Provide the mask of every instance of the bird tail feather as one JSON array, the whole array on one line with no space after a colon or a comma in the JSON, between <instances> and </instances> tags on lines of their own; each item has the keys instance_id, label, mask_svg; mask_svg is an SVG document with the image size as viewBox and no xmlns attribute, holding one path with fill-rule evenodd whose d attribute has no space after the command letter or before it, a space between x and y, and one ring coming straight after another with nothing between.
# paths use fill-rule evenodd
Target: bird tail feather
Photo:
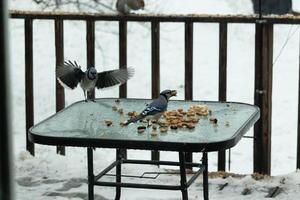
<instances>
[{"instance_id":1,"label":"bird tail feather","mask_svg":"<svg viewBox=\"0 0 300 200\"><path fill-rule=\"evenodd\" d=\"M130 123L134 123L142 119L143 117L141 114L139 115L134 117L130 119L125 122L125 125L129 125Z\"/></svg>"}]
</instances>

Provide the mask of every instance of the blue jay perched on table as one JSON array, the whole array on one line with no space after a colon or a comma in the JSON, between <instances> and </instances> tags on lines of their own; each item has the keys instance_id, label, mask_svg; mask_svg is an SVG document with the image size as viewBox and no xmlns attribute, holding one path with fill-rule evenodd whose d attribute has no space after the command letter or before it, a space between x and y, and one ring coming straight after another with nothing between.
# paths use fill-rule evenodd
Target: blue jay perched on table
<instances>
[{"instance_id":1,"label":"blue jay perched on table","mask_svg":"<svg viewBox=\"0 0 300 200\"><path fill-rule=\"evenodd\" d=\"M161 117L161 116L167 109L169 99L173 96L175 96L177 95L177 91L175 90L166 90L162 91L157 99L156 99L151 103L137 116L132 118L125 122L125 125L127 125L131 123L134 123L140 120L145 118L148 120L152 119L157 120Z\"/></svg>"},{"instance_id":2,"label":"blue jay perched on table","mask_svg":"<svg viewBox=\"0 0 300 200\"><path fill-rule=\"evenodd\" d=\"M73 62L69 61L63 64L56 67L56 76L61 85L66 88L73 89L77 87L78 83L80 83L80 85L83 90L85 98L85 101L87 101L87 92L92 90L95 88L100 89L116 85L125 83L127 80L133 76L134 72L132 68L121 69L106 71L98 73L94 67L88 68L84 73L81 69L81 66L76 63L76 61Z\"/></svg>"},{"instance_id":3,"label":"blue jay perched on table","mask_svg":"<svg viewBox=\"0 0 300 200\"><path fill-rule=\"evenodd\" d=\"M116 7L118 12L122 13L123 14L129 14L131 10L135 10L144 9L145 4L144 1L145 0L117 0Z\"/></svg>"}]
</instances>

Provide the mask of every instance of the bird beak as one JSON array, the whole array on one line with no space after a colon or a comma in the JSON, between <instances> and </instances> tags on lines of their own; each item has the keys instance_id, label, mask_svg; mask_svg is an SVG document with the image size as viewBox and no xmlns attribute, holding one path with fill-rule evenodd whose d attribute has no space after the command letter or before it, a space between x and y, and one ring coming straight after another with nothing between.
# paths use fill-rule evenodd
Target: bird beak
<instances>
[{"instance_id":1,"label":"bird beak","mask_svg":"<svg viewBox=\"0 0 300 200\"><path fill-rule=\"evenodd\" d=\"M176 90L172 90L171 92L171 96L177 96L177 91Z\"/></svg>"}]
</instances>

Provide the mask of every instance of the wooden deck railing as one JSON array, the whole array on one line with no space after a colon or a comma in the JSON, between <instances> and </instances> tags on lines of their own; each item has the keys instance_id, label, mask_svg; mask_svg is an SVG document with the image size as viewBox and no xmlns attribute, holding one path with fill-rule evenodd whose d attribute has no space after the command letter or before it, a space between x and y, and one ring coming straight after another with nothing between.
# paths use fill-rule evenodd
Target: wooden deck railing
<instances>
[{"instance_id":1,"label":"wooden deck railing","mask_svg":"<svg viewBox=\"0 0 300 200\"><path fill-rule=\"evenodd\" d=\"M219 101L226 101L227 87L227 23L220 23L219 26L219 92L218 90L219 96L218 94ZM224 150L218 152L218 169L220 170L224 170L225 172L226 166L225 167L226 160L226 151Z\"/></svg>"},{"instance_id":2,"label":"wooden deck railing","mask_svg":"<svg viewBox=\"0 0 300 200\"><path fill-rule=\"evenodd\" d=\"M56 64L63 62L64 58L63 29L63 24L64 20L84 20L86 24L87 60L87 66L93 66L95 62L95 21L119 21L119 67L126 67L127 63L127 21L134 21L151 22L151 37L152 43L151 47L152 65L152 98L159 96L160 86L160 22L183 22L185 27L185 99L189 100L193 100L193 27L194 23L219 23L219 101L226 101L227 81L227 27L228 23L250 23L255 24L256 28L255 39L255 104L261 108L261 117L255 126L254 131L254 172L270 174L271 164L271 125L272 95L272 69L273 47L273 24L300 24L300 17L286 16L265 16L261 19L256 15L130 15L122 16L114 14L68 13L36 12L10 11L10 17L16 19L24 19L25 23L25 56L26 96L26 129L32 126L34 121L33 92L33 68L32 25L33 21L37 19L55 20L55 40ZM64 107L64 91L62 87L56 83L56 110L59 111ZM218 152L218 170L225 170L225 151ZM298 125L297 168L300 168L300 117L298 117ZM126 83L120 87L119 97L123 98L127 98L127 90ZM27 150L34 155L34 145L27 139ZM159 160L159 152L153 151L152 156L153 160ZM65 147L57 147L57 153L65 154ZM192 161L192 155L187 153L187 160Z\"/></svg>"},{"instance_id":3,"label":"wooden deck railing","mask_svg":"<svg viewBox=\"0 0 300 200\"><path fill-rule=\"evenodd\" d=\"M64 48L63 25L63 21L61 20L55 20L55 44L56 62L56 66L63 64L64 60ZM65 100L64 89L59 83L57 79L56 80L56 113L65 107ZM64 155L65 155L65 148L63 147L57 147L57 153Z\"/></svg>"}]
</instances>

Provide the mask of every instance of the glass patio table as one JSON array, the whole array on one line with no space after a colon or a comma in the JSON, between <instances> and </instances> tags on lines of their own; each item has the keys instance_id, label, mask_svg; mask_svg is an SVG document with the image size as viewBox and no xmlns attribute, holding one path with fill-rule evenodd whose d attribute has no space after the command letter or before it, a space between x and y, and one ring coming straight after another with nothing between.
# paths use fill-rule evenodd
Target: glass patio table
<instances>
[{"instance_id":1,"label":"glass patio table","mask_svg":"<svg viewBox=\"0 0 300 200\"><path fill-rule=\"evenodd\" d=\"M169 102L168 110L176 110L180 108L188 110L189 106L203 104L207 105L210 111L210 116L201 116L194 129L182 128L174 130L169 129L167 133L160 133L158 129L158 135L151 135L152 128L150 127L143 133L137 133L137 127L145 124L140 122L123 127L120 123L128 119L127 113L134 111L141 112L151 100L139 99L124 99L102 98L92 102L79 101L69 106L39 123L29 129L29 140L35 143L50 145L87 147L88 171L88 188L89 200L94 200L94 186L107 186L116 187L116 195L115 199L120 199L121 187L173 190L181 190L183 200L188 200L188 188L200 174L203 174L203 189L204 199L208 200L208 173L207 152L218 151L230 148L236 145L247 131L259 118L260 112L257 106L242 103L232 102L192 101L183 101L177 100ZM165 165L179 166L181 180L179 185L165 185L130 183L122 183L121 164L142 164ZM127 159L123 149L175 151L179 153L179 162L147 160L135 160ZM116 148L116 160L105 169L97 175L94 175L93 162L93 148ZM184 154L188 152L202 152L203 156L200 163L196 163L186 162ZM105 175L116 166L116 182L111 182L99 181ZM186 177L186 167L192 167L199 168L188 181ZM217 119L217 123L213 123L210 119L212 117ZM106 121L112 121L111 125L107 126ZM122 109L123 114L116 111Z\"/></svg>"}]
</instances>

